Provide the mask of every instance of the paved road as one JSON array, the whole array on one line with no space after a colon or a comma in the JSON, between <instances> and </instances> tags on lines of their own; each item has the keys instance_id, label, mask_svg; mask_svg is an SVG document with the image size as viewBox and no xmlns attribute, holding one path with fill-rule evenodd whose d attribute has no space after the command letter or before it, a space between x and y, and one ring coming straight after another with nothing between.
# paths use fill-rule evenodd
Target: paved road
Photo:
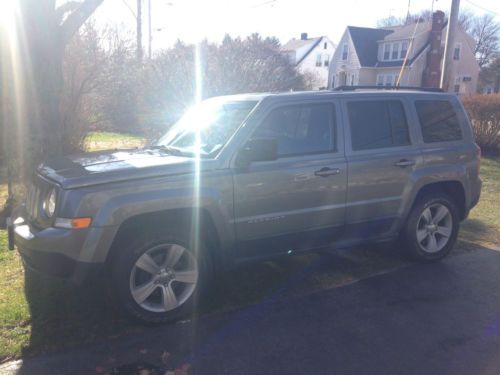
<instances>
[{"instance_id":1,"label":"paved road","mask_svg":"<svg viewBox=\"0 0 500 375\"><path fill-rule=\"evenodd\" d=\"M31 359L22 364L18 374L87 374L96 372L96 366L112 367L119 364L142 361L159 365L162 351L167 350L179 361L192 363L195 374L437 374L500 374L500 252L484 249L449 258L442 263L427 265L413 265L390 273L369 278L353 284L300 297L282 298L279 292L258 304L241 310L204 317L195 321L148 329L143 333L100 342L91 346L66 353Z\"/></svg>"}]
</instances>

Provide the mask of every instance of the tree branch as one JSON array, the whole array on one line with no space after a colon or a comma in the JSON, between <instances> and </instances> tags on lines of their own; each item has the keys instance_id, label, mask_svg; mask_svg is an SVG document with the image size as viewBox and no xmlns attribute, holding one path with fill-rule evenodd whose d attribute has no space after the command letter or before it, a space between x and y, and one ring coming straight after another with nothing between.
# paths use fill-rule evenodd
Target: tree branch
<instances>
[{"instance_id":1,"label":"tree branch","mask_svg":"<svg viewBox=\"0 0 500 375\"><path fill-rule=\"evenodd\" d=\"M104 0L85 0L81 2L77 9L70 13L66 19L60 27L61 33L61 40L62 46L65 46L73 36L83 24L101 4Z\"/></svg>"},{"instance_id":2,"label":"tree branch","mask_svg":"<svg viewBox=\"0 0 500 375\"><path fill-rule=\"evenodd\" d=\"M76 10L81 4L81 2L75 1L69 1L65 3L56 8L55 13L57 19L60 23L62 22L64 17L68 12L72 12Z\"/></svg>"}]
</instances>

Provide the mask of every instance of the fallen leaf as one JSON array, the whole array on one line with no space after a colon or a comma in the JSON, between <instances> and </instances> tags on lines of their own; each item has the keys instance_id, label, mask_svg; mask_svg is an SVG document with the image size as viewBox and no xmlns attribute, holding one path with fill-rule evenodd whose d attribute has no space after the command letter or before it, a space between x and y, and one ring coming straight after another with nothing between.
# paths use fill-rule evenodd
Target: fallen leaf
<instances>
[{"instance_id":1,"label":"fallen leaf","mask_svg":"<svg viewBox=\"0 0 500 375\"><path fill-rule=\"evenodd\" d=\"M95 368L96 372L96 373L100 374L104 374L105 370L104 367L100 366L98 366Z\"/></svg>"},{"instance_id":2,"label":"fallen leaf","mask_svg":"<svg viewBox=\"0 0 500 375\"><path fill-rule=\"evenodd\" d=\"M141 349L139 350L140 354L145 354L149 351L146 349Z\"/></svg>"},{"instance_id":3,"label":"fallen leaf","mask_svg":"<svg viewBox=\"0 0 500 375\"><path fill-rule=\"evenodd\" d=\"M167 365L170 359L171 355L169 352L165 351L164 351L161 356L161 360L164 365Z\"/></svg>"}]
</instances>

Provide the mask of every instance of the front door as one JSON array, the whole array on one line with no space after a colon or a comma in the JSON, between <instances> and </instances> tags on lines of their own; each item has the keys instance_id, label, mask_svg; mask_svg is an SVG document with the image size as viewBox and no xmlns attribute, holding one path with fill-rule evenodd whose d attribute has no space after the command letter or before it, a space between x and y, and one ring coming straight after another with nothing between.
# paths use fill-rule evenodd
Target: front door
<instances>
[{"instance_id":1,"label":"front door","mask_svg":"<svg viewBox=\"0 0 500 375\"><path fill-rule=\"evenodd\" d=\"M274 161L254 162L244 171L234 169L235 214L236 234L241 247L237 256L243 257L264 256L274 253L287 252L320 246L340 234L344 226L347 174L342 140L342 129L335 125L338 123L336 105L332 101L318 104L296 103L272 107L250 137L256 139L276 139L278 144L278 159Z\"/></svg>"}]
</instances>

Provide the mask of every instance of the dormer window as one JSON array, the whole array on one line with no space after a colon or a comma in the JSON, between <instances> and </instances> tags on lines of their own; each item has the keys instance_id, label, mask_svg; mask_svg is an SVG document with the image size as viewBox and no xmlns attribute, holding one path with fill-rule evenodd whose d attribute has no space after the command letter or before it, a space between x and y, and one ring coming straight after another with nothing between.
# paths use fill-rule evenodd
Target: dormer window
<instances>
[{"instance_id":1,"label":"dormer window","mask_svg":"<svg viewBox=\"0 0 500 375\"><path fill-rule=\"evenodd\" d=\"M390 47L391 45L387 43L386 42L383 46L383 60L389 60L390 58Z\"/></svg>"},{"instance_id":2,"label":"dormer window","mask_svg":"<svg viewBox=\"0 0 500 375\"><path fill-rule=\"evenodd\" d=\"M382 61L393 61L400 60L404 59L407 53L408 49L408 41L402 41L404 42L384 43L382 46Z\"/></svg>"},{"instance_id":3,"label":"dormer window","mask_svg":"<svg viewBox=\"0 0 500 375\"><path fill-rule=\"evenodd\" d=\"M391 58L392 60L396 60L400 58L399 57L400 43L393 43L392 46L392 51Z\"/></svg>"},{"instance_id":4,"label":"dormer window","mask_svg":"<svg viewBox=\"0 0 500 375\"><path fill-rule=\"evenodd\" d=\"M409 42L406 41L402 42L402 46L400 55L400 59L404 59L406 56L408 49L408 43Z\"/></svg>"}]
</instances>

